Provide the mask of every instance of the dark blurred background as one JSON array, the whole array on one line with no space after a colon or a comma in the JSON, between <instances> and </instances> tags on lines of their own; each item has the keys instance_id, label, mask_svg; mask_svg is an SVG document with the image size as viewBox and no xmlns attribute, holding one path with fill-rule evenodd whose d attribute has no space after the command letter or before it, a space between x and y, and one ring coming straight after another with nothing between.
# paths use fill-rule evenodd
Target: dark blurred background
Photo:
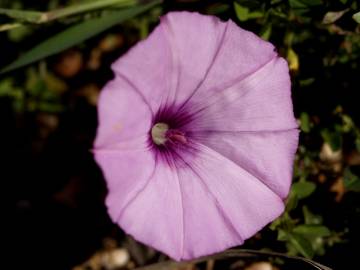
<instances>
[{"instance_id":1,"label":"dark blurred background","mask_svg":"<svg viewBox=\"0 0 360 270\"><path fill-rule=\"evenodd\" d=\"M100 170L93 160L91 149L97 126L97 97L103 85L113 77L109 65L139 40L145 38L157 23L160 15L172 10L190 10L218 16L224 20L231 19L243 27L274 43L281 55L288 60L292 76L295 113L302 131L295 164L294 185L288 200L287 212L267 228L246 242L245 248L272 250L311 258L336 269L355 269L357 264L360 221L360 109L358 96L360 67L360 31L359 2L350 0L319 0L213 1L179 0L159 2L117 24L112 24L97 33L66 47L59 42L59 53L33 60L30 64L0 75L0 180L5 216L1 219L5 269L129 269L167 259L163 255L141 245L125 235L108 217L104 203L107 190ZM110 10L124 10L146 5L151 1L134 1L125 6L110 6L42 23L34 23L9 15L0 10L0 71L17 59L35 55L30 51L33 47L52 38L57 34L83 22L106 17ZM291 263L275 258L268 258L262 266L252 260L238 260L192 265L190 269L244 269L248 270L285 269L308 269L302 264ZM30 1L0 1L0 8L43 11L54 10L91 1ZM80 37L66 36L75 40Z\"/></svg>"}]
</instances>

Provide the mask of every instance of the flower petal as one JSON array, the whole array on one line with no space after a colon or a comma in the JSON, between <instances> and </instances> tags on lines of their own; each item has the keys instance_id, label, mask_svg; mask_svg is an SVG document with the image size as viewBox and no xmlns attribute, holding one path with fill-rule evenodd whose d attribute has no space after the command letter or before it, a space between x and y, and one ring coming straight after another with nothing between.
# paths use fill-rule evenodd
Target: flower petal
<instances>
[{"instance_id":1,"label":"flower petal","mask_svg":"<svg viewBox=\"0 0 360 270\"><path fill-rule=\"evenodd\" d=\"M178 260L182 257L183 243L183 210L181 192L176 172L165 162L157 162L155 171L152 176L148 180L146 185L128 205L117 220L118 224L129 234L133 236L134 238L167 254L173 258Z\"/></svg>"},{"instance_id":2,"label":"flower petal","mask_svg":"<svg viewBox=\"0 0 360 270\"><path fill-rule=\"evenodd\" d=\"M218 203L220 210L219 215L224 215L236 230L242 239L245 240L253 235L267 224L279 216L284 211L284 204L281 198L265 185L261 181L233 162L211 149L201 144L195 144L198 152L196 157L191 156L188 163L190 167L198 176L197 180L202 182ZM213 246L214 250L220 248ZM183 156L184 160L189 157ZM210 239L208 245L212 244ZM208 207L206 204L202 206Z\"/></svg>"},{"instance_id":3,"label":"flower petal","mask_svg":"<svg viewBox=\"0 0 360 270\"><path fill-rule=\"evenodd\" d=\"M184 215L184 237L183 235L184 247L181 259L185 260L219 252L227 248L242 244L243 240L230 221L222 212L221 207L216 199L211 193L196 173L195 171L189 168L178 169L180 183L182 187Z\"/></svg>"},{"instance_id":4,"label":"flower petal","mask_svg":"<svg viewBox=\"0 0 360 270\"><path fill-rule=\"evenodd\" d=\"M116 74L123 77L132 82L150 104L155 113L162 105L167 104L179 105L191 95L194 90L202 81L209 69L221 44L225 29L226 23L221 22L218 18L211 16L203 16L197 13L183 12L173 12L162 17L160 25L154 30L146 40L140 42L121 58L114 63L112 67Z\"/></svg>"},{"instance_id":5,"label":"flower petal","mask_svg":"<svg viewBox=\"0 0 360 270\"><path fill-rule=\"evenodd\" d=\"M290 81L288 70L288 66L285 60L281 58L275 58L256 72L228 88L211 96L191 101L190 112L194 115L194 119L187 128L192 132L203 131L273 131L293 129L298 126L294 117L291 98Z\"/></svg>"},{"instance_id":6,"label":"flower petal","mask_svg":"<svg viewBox=\"0 0 360 270\"><path fill-rule=\"evenodd\" d=\"M107 85L101 94L99 104L99 125L94 151L96 160L102 168L108 185L109 191L106 201L111 218L127 232L142 242L164 252L175 259L189 259L217 252L242 243L282 213L284 209L283 200L288 193L291 176L291 168L298 137L297 126L292 109L288 68L284 59L278 58L273 46L250 32L240 29L232 22L222 22L215 17L186 12L175 12L162 17L160 24L147 39L137 44L124 56L112 65L116 78ZM164 149L149 149L149 132L156 117L163 121L171 121L188 138L177 145Z\"/></svg>"},{"instance_id":7,"label":"flower petal","mask_svg":"<svg viewBox=\"0 0 360 270\"><path fill-rule=\"evenodd\" d=\"M116 76L121 77L132 85L150 106L153 114L155 114L159 107L166 102L169 90L175 82L177 74L173 72L172 53L168 43L167 38L162 28L159 25L148 37L147 39L139 42L134 46L124 55L112 64L112 68Z\"/></svg>"},{"instance_id":8,"label":"flower petal","mask_svg":"<svg viewBox=\"0 0 360 270\"><path fill-rule=\"evenodd\" d=\"M131 140L140 137L146 137L151 127L151 113L148 106L139 94L138 95L127 82L117 76L116 78L108 83L101 92L100 94L98 106L98 117L99 125L97 131L96 139L94 145L95 149L100 149L113 147L116 144Z\"/></svg>"},{"instance_id":9,"label":"flower petal","mask_svg":"<svg viewBox=\"0 0 360 270\"><path fill-rule=\"evenodd\" d=\"M134 151L102 150L95 150L95 158L97 162L102 169L108 188L108 193L106 199L106 204L108 208L108 212L111 218L116 223L120 215L123 210L132 199L136 197L139 192L143 189L154 172L155 166L155 159L153 154L144 147L143 150Z\"/></svg>"},{"instance_id":10,"label":"flower petal","mask_svg":"<svg viewBox=\"0 0 360 270\"><path fill-rule=\"evenodd\" d=\"M273 132L207 132L200 132L193 135L197 140L234 162L259 179L267 186L283 199L287 197L290 187L292 178L294 155L298 145L298 136L299 132L296 128L292 130Z\"/></svg>"},{"instance_id":11,"label":"flower petal","mask_svg":"<svg viewBox=\"0 0 360 270\"><path fill-rule=\"evenodd\" d=\"M172 96L169 103L173 102L176 105L180 105L188 99L201 84L213 65L218 53L221 49L227 26L227 23L221 22L217 17L211 16L204 16L197 13L185 12L171 12L161 18L161 27L163 28L172 51L172 60L174 64L174 71L177 75L177 81L175 87L172 87Z\"/></svg>"},{"instance_id":12,"label":"flower petal","mask_svg":"<svg viewBox=\"0 0 360 270\"><path fill-rule=\"evenodd\" d=\"M210 89L222 89L235 80L238 81L254 72L277 55L272 44L261 39L252 33L240 28L232 21L224 22L213 16L206 16L191 12L171 12L161 18L161 23L150 35L146 40L140 42L121 58L114 63L112 67L117 75L125 78L132 83L150 104L155 113L161 105L168 104L179 106L188 101L195 93L199 96Z\"/></svg>"},{"instance_id":13,"label":"flower petal","mask_svg":"<svg viewBox=\"0 0 360 270\"><path fill-rule=\"evenodd\" d=\"M208 66L207 71L202 78L201 82L196 88L192 88L193 92L189 97L192 101L198 99L203 100L213 94L218 93L247 77L261 68L277 56L274 46L270 43L261 39L253 33L242 29L230 20L225 23L218 21L218 25L226 26L222 38L219 43L216 51L212 50L207 50L209 54L213 55L212 61ZM187 32L193 32L186 29L180 33L182 42L180 45L187 48L187 54L181 58L184 63L188 62L197 65L197 55L201 49L197 50L193 50L188 44ZM198 37L198 46L204 46L203 44L210 41L206 40L202 41L209 33L205 32L201 28L193 27L194 31L193 35ZM193 69L187 69L187 73L193 72ZM187 29L187 26L182 27Z\"/></svg>"},{"instance_id":14,"label":"flower petal","mask_svg":"<svg viewBox=\"0 0 360 270\"><path fill-rule=\"evenodd\" d=\"M221 89L236 81L240 81L251 74L255 72L267 63L277 56L274 46L270 43L263 40L252 32L242 29L229 19L228 24L228 28L220 51L203 85L203 89Z\"/></svg>"}]
</instances>

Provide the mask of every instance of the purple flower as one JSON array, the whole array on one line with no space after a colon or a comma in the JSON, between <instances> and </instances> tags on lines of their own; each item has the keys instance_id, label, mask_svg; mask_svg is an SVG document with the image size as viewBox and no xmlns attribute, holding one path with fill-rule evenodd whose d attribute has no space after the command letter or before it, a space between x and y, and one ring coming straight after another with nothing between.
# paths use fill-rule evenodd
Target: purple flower
<instances>
[{"instance_id":1,"label":"purple flower","mask_svg":"<svg viewBox=\"0 0 360 270\"><path fill-rule=\"evenodd\" d=\"M240 28L233 21L222 22L215 17L186 12L172 12L161 18L161 23L146 40L140 42L112 65L116 77L104 87L99 100L99 124L94 150L96 160L102 169L108 186L107 207L112 220L137 239L167 254L177 260L188 259L214 253L242 243L282 213L291 182L293 161L298 142L298 131L292 108L289 73L286 61L278 56L273 45Z\"/></svg>"}]
</instances>

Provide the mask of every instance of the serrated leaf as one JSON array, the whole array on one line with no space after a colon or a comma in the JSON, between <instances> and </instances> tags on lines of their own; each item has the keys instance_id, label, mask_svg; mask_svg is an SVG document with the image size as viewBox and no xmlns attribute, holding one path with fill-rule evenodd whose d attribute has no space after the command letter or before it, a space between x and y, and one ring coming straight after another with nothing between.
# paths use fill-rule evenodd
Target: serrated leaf
<instances>
[{"instance_id":1,"label":"serrated leaf","mask_svg":"<svg viewBox=\"0 0 360 270\"><path fill-rule=\"evenodd\" d=\"M294 228L293 230L295 233L311 237L325 237L330 235L331 234L330 230L326 227L321 225L310 225L302 224L304 225L299 225Z\"/></svg>"},{"instance_id":2,"label":"serrated leaf","mask_svg":"<svg viewBox=\"0 0 360 270\"><path fill-rule=\"evenodd\" d=\"M358 23L360 23L360 12L356 12L358 13L353 14L352 18Z\"/></svg>"},{"instance_id":3,"label":"serrated leaf","mask_svg":"<svg viewBox=\"0 0 360 270\"><path fill-rule=\"evenodd\" d=\"M298 183L294 183L292 187L292 191L300 200L309 196L315 191L316 187L316 186L314 183L310 182L296 182Z\"/></svg>"},{"instance_id":4,"label":"serrated leaf","mask_svg":"<svg viewBox=\"0 0 360 270\"><path fill-rule=\"evenodd\" d=\"M311 244L306 238L299 234L295 233L291 233L290 235L289 233L289 241L296 250L302 255L307 258L312 258L314 255L314 251Z\"/></svg>"},{"instance_id":5,"label":"serrated leaf","mask_svg":"<svg viewBox=\"0 0 360 270\"><path fill-rule=\"evenodd\" d=\"M154 1L146 5L109 12L103 16L87 20L78 24L71 26L62 32L58 33L31 49L15 61L1 70L0 73L5 73L37 61L44 58L62 51L75 45L100 33L113 26L139 14L147 10L161 2L160 0Z\"/></svg>"}]
</instances>

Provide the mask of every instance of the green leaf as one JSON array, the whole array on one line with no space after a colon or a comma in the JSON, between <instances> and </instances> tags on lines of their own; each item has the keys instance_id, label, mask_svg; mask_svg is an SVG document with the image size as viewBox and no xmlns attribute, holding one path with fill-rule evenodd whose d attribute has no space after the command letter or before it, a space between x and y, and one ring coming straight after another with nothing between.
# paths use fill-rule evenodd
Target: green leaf
<instances>
[{"instance_id":1,"label":"green leaf","mask_svg":"<svg viewBox=\"0 0 360 270\"><path fill-rule=\"evenodd\" d=\"M206 10L206 14L215 15L223 13L229 10L232 7L229 4L225 3L219 3L209 6Z\"/></svg>"},{"instance_id":2,"label":"green leaf","mask_svg":"<svg viewBox=\"0 0 360 270\"><path fill-rule=\"evenodd\" d=\"M285 241L289 240L289 237L287 232L281 229L278 230L277 240L281 241Z\"/></svg>"},{"instance_id":3,"label":"green leaf","mask_svg":"<svg viewBox=\"0 0 360 270\"><path fill-rule=\"evenodd\" d=\"M327 129L325 129L321 131L321 136L323 137L324 141L328 143L333 151L335 151L340 150L340 149L342 146L342 137L340 133L335 131L333 131L333 132Z\"/></svg>"},{"instance_id":4,"label":"green leaf","mask_svg":"<svg viewBox=\"0 0 360 270\"><path fill-rule=\"evenodd\" d=\"M8 36L9 39L13 42L19 42L23 40L29 36L33 31L33 27L30 26L32 25L21 25L20 27L16 27L12 29L7 32Z\"/></svg>"},{"instance_id":5,"label":"green leaf","mask_svg":"<svg viewBox=\"0 0 360 270\"><path fill-rule=\"evenodd\" d=\"M360 192L360 179L357 175L353 174L349 168L346 168L344 172L344 185L346 189L346 190L351 191Z\"/></svg>"},{"instance_id":6,"label":"green leaf","mask_svg":"<svg viewBox=\"0 0 360 270\"><path fill-rule=\"evenodd\" d=\"M346 133L352 131L354 128L354 123L350 116L344 114L343 116L342 114L342 126L341 130Z\"/></svg>"},{"instance_id":7,"label":"green leaf","mask_svg":"<svg viewBox=\"0 0 360 270\"><path fill-rule=\"evenodd\" d=\"M302 131L306 133L310 132L310 120L309 116L306 112L302 112L300 116L300 126Z\"/></svg>"},{"instance_id":8,"label":"green leaf","mask_svg":"<svg viewBox=\"0 0 360 270\"><path fill-rule=\"evenodd\" d=\"M342 17L349 9L344 9L346 10L336 11L330 11L326 13L322 21L323 24L331 24L333 23Z\"/></svg>"},{"instance_id":9,"label":"green leaf","mask_svg":"<svg viewBox=\"0 0 360 270\"><path fill-rule=\"evenodd\" d=\"M311 237L325 237L330 236L331 232L330 231L327 227L320 225L308 225L302 224L304 225L299 225L294 228L293 230L295 233Z\"/></svg>"},{"instance_id":10,"label":"green leaf","mask_svg":"<svg viewBox=\"0 0 360 270\"><path fill-rule=\"evenodd\" d=\"M265 40L269 40L270 37L272 32L272 25L273 24L269 23L265 25L263 29L262 29L260 34L261 38Z\"/></svg>"},{"instance_id":11,"label":"green leaf","mask_svg":"<svg viewBox=\"0 0 360 270\"><path fill-rule=\"evenodd\" d=\"M10 94L13 88L13 79L9 78L7 78L0 81L0 97L2 96L6 96Z\"/></svg>"},{"instance_id":12,"label":"green leaf","mask_svg":"<svg viewBox=\"0 0 360 270\"><path fill-rule=\"evenodd\" d=\"M134 0L97 0L95 1L89 1L74 5L69 6L64 8L46 12L9 9L0 8L0 15L5 15L11 18L19 20L30 23L42 23L47 22L64 17L81 13L94 10L100 9L115 5L124 7L125 6L133 5L137 2Z\"/></svg>"},{"instance_id":13,"label":"green leaf","mask_svg":"<svg viewBox=\"0 0 360 270\"><path fill-rule=\"evenodd\" d=\"M4 15L9 17L15 19L31 23L39 23L45 19L45 17L46 17L44 12L32 11L21 10L9 9L0 8L0 15Z\"/></svg>"},{"instance_id":14,"label":"green leaf","mask_svg":"<svg viewBox=\"0 0 360 270\"><path fill-rule=\"evenodd\" d=\"M15 61L1 70L0 74L19 68L44 58L62 51L75 45L100 33L113 26L139 14L151 8L162 1L158 0L145 5L121 10L108 12L108 13L101 17L88 20L72 26L61 32L56 34L23 54L20 58Z\"/></svg>"},{"instance_id":15,"label":"green leaf","mask_svg":"<svg viewBox=\"0 0 360 270\"><path fill-rule=\"evenodd\" d=\"M264 16L263 12L259 11L249 11L251 10L247 7L241 5L236 2L234 2L234 7L237 18L241 21L246 21L246 20L259 18Z\"/></svg>"},{"instance_id":16,"label":"green leaf","mask_svg":"<svg viewBox=\"0 0 360 270\"><path fill-rule=\"evenodd\" d=\"M316 187L316 186L314 183L310 182L296 182L298 183L294 183L292 187L292 191L300 200L309 196L315 191Z\"/></svg>"},{"instance_id":17,"label":"green leaf","mask_svg":"<svg viewBox=\"0 0 360 270\"><path fill-rule=\"evenodd\" d=\"M286 203L286 211L290 211L296 208L298 204L299 198L295 195L296 194L292 191L288 197Z\"/></svg>"},{"instance_id":18,"label":"green leaf","mask_svg":"<svg viewBox=\"0 0 360 270\"><path fill-rule=\"evenodd\" d=\"M356 138L355 143L357 151L360 152L360 136Z\"/></svg>"},{"instance_id":19,"label":"green leaf","mask_svg":"<svg viewBox=\"0 0 360 270\"><path fill-rule=\"evenodd\" d=\"M356 13L351 17L358 23L360 23L360 12L358 12Z\"/></svg>"},{"instance_id":20,"label":"green leaf","mask_svg":"<svg viewBox=\"0 0 360 270\"><path fill-rule=\"evenodd\" d=\"M264 1L262 0L235 0L237 1L233 1L241 5L242 6L247 7L251 9L256 9L261 8L261 7L264 3Z\"/></svg>"},{"instance_id":21,"label":"green leaf","mask_svg":"<svg viewBox=\"0 0 360 270\"><path fill-rule=\"evenodd\" d=\"M299 234L295 233L291 233L290 235L289 233L289 241L294 248L302 255L307 258L312 258L314 255L314 251L311 244L306 238Z\"/></svg>"},{"instance_id":22,"label":"green leaf","mask_svg":"<svg viewBox=\"0 0 360 270\"><path fill-rule=\"evenodd\" d=\"M310 211L306 206L303 206L302 210L305 221L305 224L310 225L318 225L322 224L322 217L320 215L316 215L311 212Z\"/></svg>"},{"instance_id":23,"label":"green leaf","mask_svg":"<svg viewBox=\"0 0 360 270\"><path fill-rule=\"evenodd\" d=\"M0 25L0 32L5 31L6 31L18 28L24 25L20 23L6 23L8 24L4 24Z\"/></svg>"},{"instance_id":24,"label":"green leaf","mask_svg":"<svg viewBox=\"0 0 360 270\"><path fill-rule=\"evenodd\" d=\"M314 8L319 7L323 4L321 0L289 0L290 7L293 9L294 13L300 16L302 16Z\"/></svg>"},{"instance_id":25,"label":"green leaf","mask_svg":"<svg viewBox=\"0 0 360 270\"><path fill-rule=\"evenodd\" d=\"M282 218L280 217L279 217L270 224L269 228L274 231L275 230L276 230L278 226L280 226L282 222ZM1 87L1 83L0 85Z\"/></svg>"},{"instance_id":26,"label":"green leaf","mask_svg":"<svg viewBox=\"0 0 360 270\"><path fill-rule=\"evenodd\" d=\"M259 11L252 11L254 12L250 12L248 17L250 18L248 19L253 19L260 18L264 16L263 12Z\"/></svg>"},{"instance_id":27,"label":"green leaf","mask_svg":"<svg viewBox=\"0 0 360 270\"><path fill-rule=\"evenodd\" d=\"M313 82L314 84L315 78L308 78L306 79L299 80L300 85L301 87L305 87L311 85Z\"/></svg>"},{"instance_id":28,"label":"green leaf","mask_svg":"<svg viewBox=\"0 0 360 270\"><path fill-rule=\"evenodd\" d=\"M234 7L237 18L241 21L245 21L248 20L249 16L249 8L242 6L236 2L234 2Z\"/></svg>"},{"instance_id":29,"label":"green leaf","mask_svg":"<svg viewBox=\"0 0 360 270\"><path fill-rule=\"evenodd\" d=\"M319 6L323 4L322 0L289 0L289 3L292 8L297 9L307 9L309 7Z\"/></svg>"}]
</instances>

